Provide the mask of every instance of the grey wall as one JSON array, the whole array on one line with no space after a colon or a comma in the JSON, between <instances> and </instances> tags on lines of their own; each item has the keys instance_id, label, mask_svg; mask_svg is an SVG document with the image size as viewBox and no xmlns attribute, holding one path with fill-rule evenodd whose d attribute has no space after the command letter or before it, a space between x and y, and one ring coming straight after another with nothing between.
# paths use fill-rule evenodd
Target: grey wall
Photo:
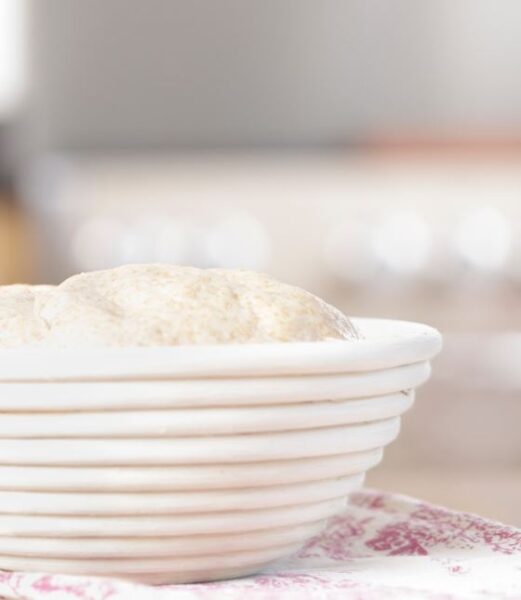
<instances>
[{"instance_id":1,"label":"grey wall","mask_svg":"<svg viewBox=\"0 0 521 600\"><path fill-rule=\"evenodd\" d=\"M32 0L30 52L32 69L32 133L42 146L54 148L127 148L248 144L326 144L367 138L383 130L424 129L436 131L449 127L519 126L521 120L521 2L511 0L279 0Z\"/></svg>"}]
</instances>

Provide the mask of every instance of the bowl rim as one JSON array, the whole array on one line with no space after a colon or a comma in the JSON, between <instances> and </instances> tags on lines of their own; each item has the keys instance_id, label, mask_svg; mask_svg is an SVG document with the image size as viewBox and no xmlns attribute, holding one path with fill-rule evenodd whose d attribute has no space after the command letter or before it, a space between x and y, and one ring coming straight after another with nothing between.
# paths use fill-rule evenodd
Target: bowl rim
<instances>
[{"instance_id":1,"label":"bowl rim","mask_svg":"<svg viewBox=\"0 0 521 600\"><path fill-rule=\"evenodd\" d=\"M78 349L25 347L0 349L0 382L33 381L84 381L211 378L346 373L362 372L390 368L430 359L440 351L442 343L441 335L435 328L416 322L387 319L353 317L352 321L361 333L362 339L254 344L196 345L153 347L103 347Z\"/></svg>"}]
</instances>

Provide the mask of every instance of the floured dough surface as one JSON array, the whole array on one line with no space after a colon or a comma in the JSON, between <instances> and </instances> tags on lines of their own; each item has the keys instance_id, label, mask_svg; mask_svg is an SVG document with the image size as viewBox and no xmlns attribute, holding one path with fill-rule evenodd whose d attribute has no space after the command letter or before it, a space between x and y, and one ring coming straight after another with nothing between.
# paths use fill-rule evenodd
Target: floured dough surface
<instances>
[{"instance_id":1,"label":"floured dough surface","mask_svg":"<svg viewBox=\"0 0 521 600\"><path fill-rule=\"evenodd\" d=\"M357 338L356 333L348 318L338 310L306 291L277 281L263 274L243 270L201 269L160 264L128 265L113 269L75 275L57 286L0 286L0 347L32 345L59 347L124 346L161 346L190 344L243 343L306 341Z\"/></svg>"},{"instance_id":2,"label":"floured dough surface","mask_svg":"<svg viewBox=\"0 0 521 600\"><path fill-rule=\"evenodd\" d=\"M46 325L35 313L35 304L37 295L42 294L51 289L51 286L33 286L19 285L0 286L0 346L14 346L30 344L36 344L42 341L48 332Z\"/></svg>"}]
</instances>

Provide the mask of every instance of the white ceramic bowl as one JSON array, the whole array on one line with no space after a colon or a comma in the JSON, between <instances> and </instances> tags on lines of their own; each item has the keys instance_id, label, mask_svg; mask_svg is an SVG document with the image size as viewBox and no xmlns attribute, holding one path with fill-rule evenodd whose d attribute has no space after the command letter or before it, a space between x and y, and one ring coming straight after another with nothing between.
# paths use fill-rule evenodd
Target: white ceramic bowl
<instances>
[{"instance_id":1,"label":"white ceramic bowl","mask_svg":"<svg viewBox=\"0 0 521 600\"><path fill-rule=\"evenodd\" d=\"M413 404L414 389L429 377L429 359L440 349L440 336L434 329L418 324L381 320L357 319L363 339L357 341L199 347L0 351L0 568L125 576L152 582L200 581L251 573L298 547L345 504L345 495L362 481L365 471L379 462L383 448L399 434L399 416Z\"/></svg>"}]
</instances>

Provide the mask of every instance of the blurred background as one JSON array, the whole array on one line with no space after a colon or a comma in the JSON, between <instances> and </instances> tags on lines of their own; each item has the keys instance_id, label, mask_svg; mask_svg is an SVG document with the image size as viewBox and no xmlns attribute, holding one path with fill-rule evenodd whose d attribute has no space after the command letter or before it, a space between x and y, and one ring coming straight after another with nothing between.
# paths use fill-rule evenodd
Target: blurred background
<instances>
[{"instance_id":1,"label":"blurred background","mask_svg":"<svg viewBox=\"0 0 521 600\"><path fill-rule=\"evenodd\" d=\"M446 349L434 364L434 376L403 423L403 433L368 479L369 485L406 493L521 525L521 8L519 0L440 0L436 2L365 0L147 0L0 0L0 281L57 282L75 272L140 261L259 269L311 290L350 314L421 320L442 329Z\"/></svg>"}]
</instances>

